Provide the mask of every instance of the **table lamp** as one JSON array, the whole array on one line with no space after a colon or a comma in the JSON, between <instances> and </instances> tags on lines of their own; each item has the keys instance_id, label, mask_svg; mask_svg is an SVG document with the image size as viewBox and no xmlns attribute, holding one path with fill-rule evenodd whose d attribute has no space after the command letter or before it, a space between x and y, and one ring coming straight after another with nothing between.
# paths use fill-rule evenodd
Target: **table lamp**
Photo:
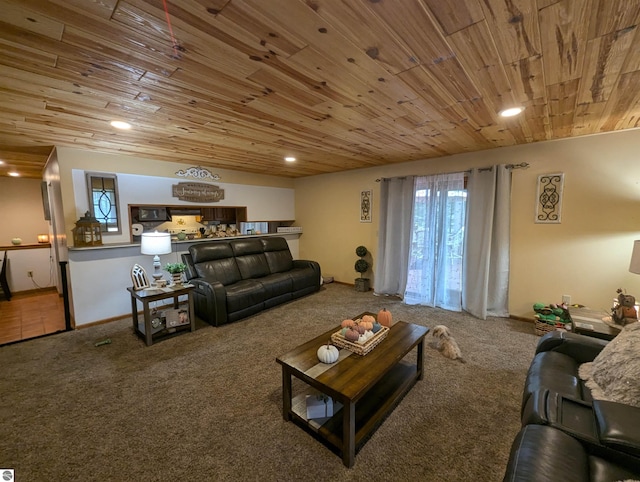
<instances>
[{"instance_id":1,"label":"table lamp","mask_svg":"<svg viewBox=\"0 0 640 482\"><path fill-rule=\"evenodd\" d=\"M162 233L155 231L156 232L142 233L141 236L141 253L154 256L153 261L154 271L152 275L153 278L156 282L162 278L161 265L160 260L158 255L171 253L171 238L169 233Z\"/></svg>"},{"instance_id":2,"label":"table lamp","mask_svg":"<svg viewBox=\"0 0 640 482\"><path fill-rule=\"evenodd\" d=\"M629 269L630 273L640 274L640 240L635 240L634 243Z\"/></svg>"}]
</instances>

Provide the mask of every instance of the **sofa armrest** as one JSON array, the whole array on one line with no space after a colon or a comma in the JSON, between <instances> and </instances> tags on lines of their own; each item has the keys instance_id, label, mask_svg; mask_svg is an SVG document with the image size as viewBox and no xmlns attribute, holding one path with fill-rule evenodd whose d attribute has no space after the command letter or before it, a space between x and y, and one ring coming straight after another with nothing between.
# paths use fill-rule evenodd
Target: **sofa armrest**
<instances>
[{"instance_id":1,"label":"sofa armrest","mask_svg":"<svg viewBox=\"0 0 640 482\"><path fill-rule=\"evenodd\" d=\"M321 271L319 263L315 261L309 260L293 260L293 268L312 268L318 277L318 282L320 282Z\"/></svg>"},{"instance_id":2,"label":"sofa armrest","mask_svg":"<svg viewBox=\"0 0 640 482\"><path fill-rule=\"evenodd\" d=\"M584 363L592 361L600 352L607 345L608 341L573 333L555 330L546 334L539 340L536 350L536 354L541 352L550 351L555 351L567 355L574 359L579 363Z\"/></svg>"},{"instance_id":3,"label":"sofa armrest","mask_svg":"<svg viewBox=\"0 0 640 482\"><path fill-rule=\"evenodd\" d=\"M319 272L319 263L315 261L307 260L293 260L293 267L296 268L306 268L310 267L318 270Z\"/></svg>"},{"instance_id":4,"label":"sofa armrest","mask_svg":"<svg viewBox=\"0 0 640 482\"><path fill-rule=\"evenodd\" d=\"M195 286L193 292L196 314L203 320L216 326L228 322L226 303L226 289L220 282L207 280L203 278L194 278L189 280L189 283Z\"/></svg>"},{"instance_id":5,"label":"sofa armrest","mask_svg":"<svg viewBox=\"0 0 640 482\"><path fill-rule=\"evenodd\" d=\"M633 406L609 401L599 400L593 400L593 408L596 419L596 423L599 439L602 444L616 450L627 453L636 457L640 457L640 407Z\"/></svg>"}]
</instances>

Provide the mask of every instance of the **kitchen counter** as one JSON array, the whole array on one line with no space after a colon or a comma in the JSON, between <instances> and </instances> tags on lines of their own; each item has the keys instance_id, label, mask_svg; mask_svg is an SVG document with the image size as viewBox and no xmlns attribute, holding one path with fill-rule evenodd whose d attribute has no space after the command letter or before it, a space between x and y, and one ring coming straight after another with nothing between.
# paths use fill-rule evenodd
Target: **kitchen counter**
<instances>
[{"instance_id":1,"label":"kitchen counter","mask_svg":"<svg viewBox=\"0 0 640 482\"><path fill-rule=\"evenodd\" d=\"M269 233L265 234L244 235L229 237L221 237L199 238L180 240L172 236L171 242L172 244L180 247L180 250L187 250L188 246L183 246L199 242L212 241L226 239L234 239L255 237L279 236L291 239L293 237L297 238L303 233ZM71 251L86 251L121 248L140 247L140 243L114 243L110 244L104 244L100 246L96 246L78 247L70 246L67 248ZM11 246L11 248L16 248L21 246ZM36 246L44 246L40 244Z\"/></svg>"}]
</instances>

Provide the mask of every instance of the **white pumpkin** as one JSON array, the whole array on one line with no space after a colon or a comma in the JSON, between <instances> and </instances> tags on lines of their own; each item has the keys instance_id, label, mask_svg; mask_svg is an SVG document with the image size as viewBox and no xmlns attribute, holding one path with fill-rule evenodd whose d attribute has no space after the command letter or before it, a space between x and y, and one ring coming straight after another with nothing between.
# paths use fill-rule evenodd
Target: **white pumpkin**
<instances>
[{"instance_id":1,"label":"white pumpkin","mask_svg":"<svg viewBox=\"0 0 640 482\"><path fill-rule=\"evenodd\" d=\"M329 364L333 363L337 361L339 356L339 352L337 348L331 344L327 344L320 347L317 352L317 356L321 363Z\"/></svg>"}]
</instances>

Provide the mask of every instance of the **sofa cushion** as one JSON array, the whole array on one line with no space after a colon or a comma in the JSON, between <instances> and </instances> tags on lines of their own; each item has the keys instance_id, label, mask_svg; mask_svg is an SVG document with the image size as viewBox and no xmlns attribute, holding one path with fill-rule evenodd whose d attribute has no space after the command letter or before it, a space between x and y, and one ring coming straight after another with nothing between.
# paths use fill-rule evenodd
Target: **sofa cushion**
<instances>
[{"instance_id":1,"label":"sofa cushion","mask_svg":"<svg viewBox=\"0 0 640 482\"><path fill-rule=\"evenodd\" d=\"M583 394L582 385L578 377L578 364L573 358L558 352L550 351L538 353L534 358L529 369L525 383L523 402L524 405L533 392L544 389L564 395L570 398L583 399Z\"/></svg>"},{"instance_id":2,"label":"sofa cushion","mask_svg":"<svg viewBox=\"0 0 640 482\"><path fill-rule=\"evenodd\" d=\"M595 456L590 456L589 461L590 481L626 481L630 482L637 481L640 474L639 472L635 472L629 467L625 467L616 464L611 461Z\"/></svg>"},{"instance_id":3,"label":"sofa cushion","mask_svg":"<svg viewBox=\"0 0 640 482\"><path fill-rule=\"evenodd\" d=\"M278 297L287 293L291 293L293 290L293 282L290 276L286 273L278 273L257 279L265 288L267 298L273 298Z\"/></svg>"},{"instance_id":4,"label":"sofa cushion","mask_svg":"<svg viewBox=\"0 0 640 482\"><path fill-rule=\"evenodd\" d=\"M230 242L241 275L243 279L261 278L271 273L270 272L263 250L263 246L259 239L249 239L245 240L238 240Z\"/></svg>"},{"instance_id":5,"label":"sofa cushion","mask_svg":"<svg viewBox=\"0 0 640 482\"><path fill-rule=\"evenodd\" d=\"M575 439L560 430L544 425L527 425L519 433L513 442L504 481L517 481L526 482L562 480L564 482L582 482L589 481L589 462L588 457L582 445Z\"/></svg>"},{"instance_id":6,"label":"sofa cushion","mask_svg":"<svg viewBox=\"0 0 640 482\"><path fill-rule=\"evenodd\" d=\"M192 245L189 249L197 276L209 280L215 280L226 286L236 283L242 279L231 248L228 243L211 243L213 244Z\"/></svg>"},{"instance_id":7,"label":"sofa cushion","mask_svg":"<svg viewBox=\"0 0 640 482\"><path fill-rule=\"evenodd\" d=\"M261 242L263 246L265 257L271 273L281 273L291 270L293 266L293 259L288 244L285 239L276 237L277 238L262 238Z\"/></svg>"},{"instance_id":8,"label":"sofa cushion","mask_svg":"<svg viewBox=\"0 0 640 482\"><path fill-rule=\"evenodd\" d=\"M640 407L640 322L636 322L626 326L616 338L606 346L592 362L582 364L579 369L580 378L586 381L586 386L590 388L594 398L613 401L634 406Z\"/></svg>"},{"instance_id":9,"label":"sofa cushion","mask_svg":"<svg viewBox=\"0 0 640 482\"><path fill-rule=\"evenodd\" d=\"M200 263L208 261L233 257L233 251L229 243L218 242L214 243L204 243L192 245L188 248L194 264Z\"/></svg>"},{"instance_id":10,"label":"sofa cushion","mask_svg":"<svg viewBox=\"0 0 640 482\"><path fill-rule=\"evenodd\" d=\"M227 303L227 311L230 313L244 310L254 306L262 306L266 297L266 291L263 285L258 280L241 280L231 285L226 287Z\"/></svg>"}]
</instances>

